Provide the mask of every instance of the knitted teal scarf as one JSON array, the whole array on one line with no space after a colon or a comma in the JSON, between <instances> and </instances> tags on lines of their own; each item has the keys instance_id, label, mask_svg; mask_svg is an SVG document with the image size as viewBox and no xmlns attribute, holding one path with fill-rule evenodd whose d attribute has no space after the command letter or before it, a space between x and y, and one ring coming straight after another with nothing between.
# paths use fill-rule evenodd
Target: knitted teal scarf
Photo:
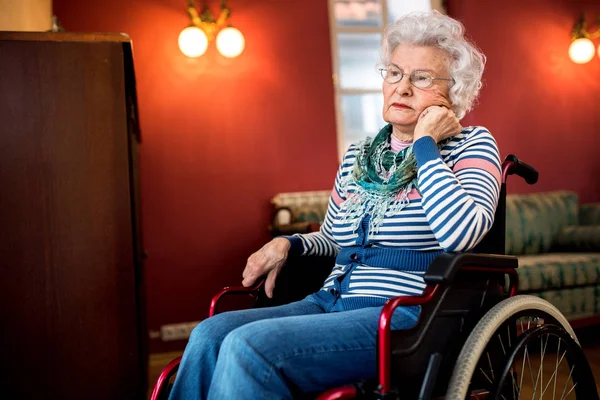
<instances>
[{"instance_id":1,"label":"knitted teal scarf","mask_svg":"<svg viewBox=\"0 0 600 400\"><path fill-rule=\"evenodd\" d=\"M391 150L391 143L392 125L387 124L372 141L370 137L360 143L360 150L356 157L353 170L344 183L344 187L351 182L355 183L353 192L349 193L346 200L342 203L341 208L346 210L342 221L351 223L355 232L364 215L370 214L369 232L378 232L385 216L391 216L396 214L409 204L408 193L415 187L418 191L417 176L417 163L411 145L396 153ZM441 147L446 141L437 145Z\"/></svg>"}]
</instances>

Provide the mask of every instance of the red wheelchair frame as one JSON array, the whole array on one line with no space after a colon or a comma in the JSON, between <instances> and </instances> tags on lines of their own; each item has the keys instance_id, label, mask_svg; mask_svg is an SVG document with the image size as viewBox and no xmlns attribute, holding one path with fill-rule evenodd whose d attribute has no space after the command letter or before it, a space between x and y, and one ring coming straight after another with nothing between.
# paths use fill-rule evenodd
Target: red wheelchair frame
<instances>
[{"instance_id":1,"label":"red wheelchair frame","mask_svg":"<svg viewBox=\"0 0 600 400\"><path fill-rule=\"evenodd\" d=\"M392 384L392 360L393 350L392 342L391 317L399 306L430 305L436 297L441 302L448 290L447 286L452 283L457 273L488 273L496 276L500 275L509 277L508 291L500 285L502 293L508 292L508 297L516 296L518 289L518 275L516 270L518 263L516 257L504 255L506 179L509 175L516 174L522 177L531 185L537 181L537 171L512 155L507 157L502 166L502 181L500 198L493 227L477 247L478 252L488 254L463 253L451 254L447 253L440 256L430 265L424 277L427 286L421 296L401 296L389 299L381 310L378 327L376 396L381 399L392 398L394 394ZM209 318L217 313L218 304L226 295L241 294L259 296L264 280L253 287L226 287L213 297L210 305ZM152 393L151 400L160 400L165 387L178 369L182 357L177 357L166 366L159 377ZM360 388L355 384L326 391L317 397L318 400L348 399L358 396ZM426 322L425 333L431 324L432 317ZM432 387L427 391L429 397L434 392ZM419 339L415 341L413 347L423 342ZM439 312L436 307L434 313Z\"/></svg>"}]
</instances>

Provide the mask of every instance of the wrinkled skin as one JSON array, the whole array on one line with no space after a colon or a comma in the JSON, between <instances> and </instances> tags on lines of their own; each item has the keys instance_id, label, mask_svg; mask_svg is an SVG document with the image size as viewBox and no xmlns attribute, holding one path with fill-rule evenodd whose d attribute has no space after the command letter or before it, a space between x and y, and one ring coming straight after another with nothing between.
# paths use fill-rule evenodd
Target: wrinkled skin
<instances>
[{"instance_id":1,"label":"wrinkled skin","mask_svg":"<svg viewBox=\"0 0 600 400\"><path fill-rule=\"evenodd\" d=\"M384 100L383 119L393 125L393 133L398 139L408 142L415 141L424 136L430 136L437 142L456 134L461 130L460 123L452 111L449 96L450 81L436 80L430 88L422 89L415 87L410 83L408 75L416 70L428 71L436 78L450 78L447 69L448 57L444 51L438 48L406 45L398 45L392 54L390 62L404 72L405 76L397 83L391 84L384 81L382 85ZM394 103L399 103L407 106L410 108L402 108L394 107Z\"/></svg>"},{"instance_id":2,"label":"wrinkled skin","mask_svg":"<svg viewBox=\"0 0 600 400\"><path fill-rule=\"evenodd\" d=\"M243 277L242 285L247 287L252 285L261 277L266 275L266 279L264 288L267 296L272 299L276 279L287 258L289 250L291 246L290 242L284 238L275 238L263 246L261 249L254 253L248 258L247 263L242 275Z\"/></svg>"}]
</instances>

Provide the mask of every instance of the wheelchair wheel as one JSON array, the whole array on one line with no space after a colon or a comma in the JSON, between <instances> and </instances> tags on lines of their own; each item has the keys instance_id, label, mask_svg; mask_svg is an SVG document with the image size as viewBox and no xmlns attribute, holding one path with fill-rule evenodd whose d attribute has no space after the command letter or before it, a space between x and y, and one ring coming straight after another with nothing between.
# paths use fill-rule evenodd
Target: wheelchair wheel
<instances>
[{"instance_id":1,"label":"wheelchair wheel","mask_svg":"<svg viewBox=\"0 0 600 400\"><path fill-rule=\"evenodd\" d=\"M573 330L563 315L549 302L534 296L520 295L504 300L491 309L479 322L469 336L462 349L452 374L446 396L450 400L464 400L477 390L487 394L476 398L492 400L542 399L599 399L593 375Z\"/></svg>"}]
</instances>

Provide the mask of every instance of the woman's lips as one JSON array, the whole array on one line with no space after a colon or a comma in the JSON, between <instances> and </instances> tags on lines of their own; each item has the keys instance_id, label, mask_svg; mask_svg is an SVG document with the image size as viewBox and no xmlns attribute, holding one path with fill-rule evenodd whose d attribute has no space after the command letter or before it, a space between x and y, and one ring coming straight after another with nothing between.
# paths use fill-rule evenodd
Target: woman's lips
<instances>
[{"instance_id":1,"label":"woman's lips","mask_svg":"<svg viewBox=\"0 0 600 400\"><path fill-rule=\"evenodd\" d=\"M402 109L410 109L412 108L408 106L403 104L398 103L394 103L393 102L392 107Z\"/></svg>"}]
</instances>

